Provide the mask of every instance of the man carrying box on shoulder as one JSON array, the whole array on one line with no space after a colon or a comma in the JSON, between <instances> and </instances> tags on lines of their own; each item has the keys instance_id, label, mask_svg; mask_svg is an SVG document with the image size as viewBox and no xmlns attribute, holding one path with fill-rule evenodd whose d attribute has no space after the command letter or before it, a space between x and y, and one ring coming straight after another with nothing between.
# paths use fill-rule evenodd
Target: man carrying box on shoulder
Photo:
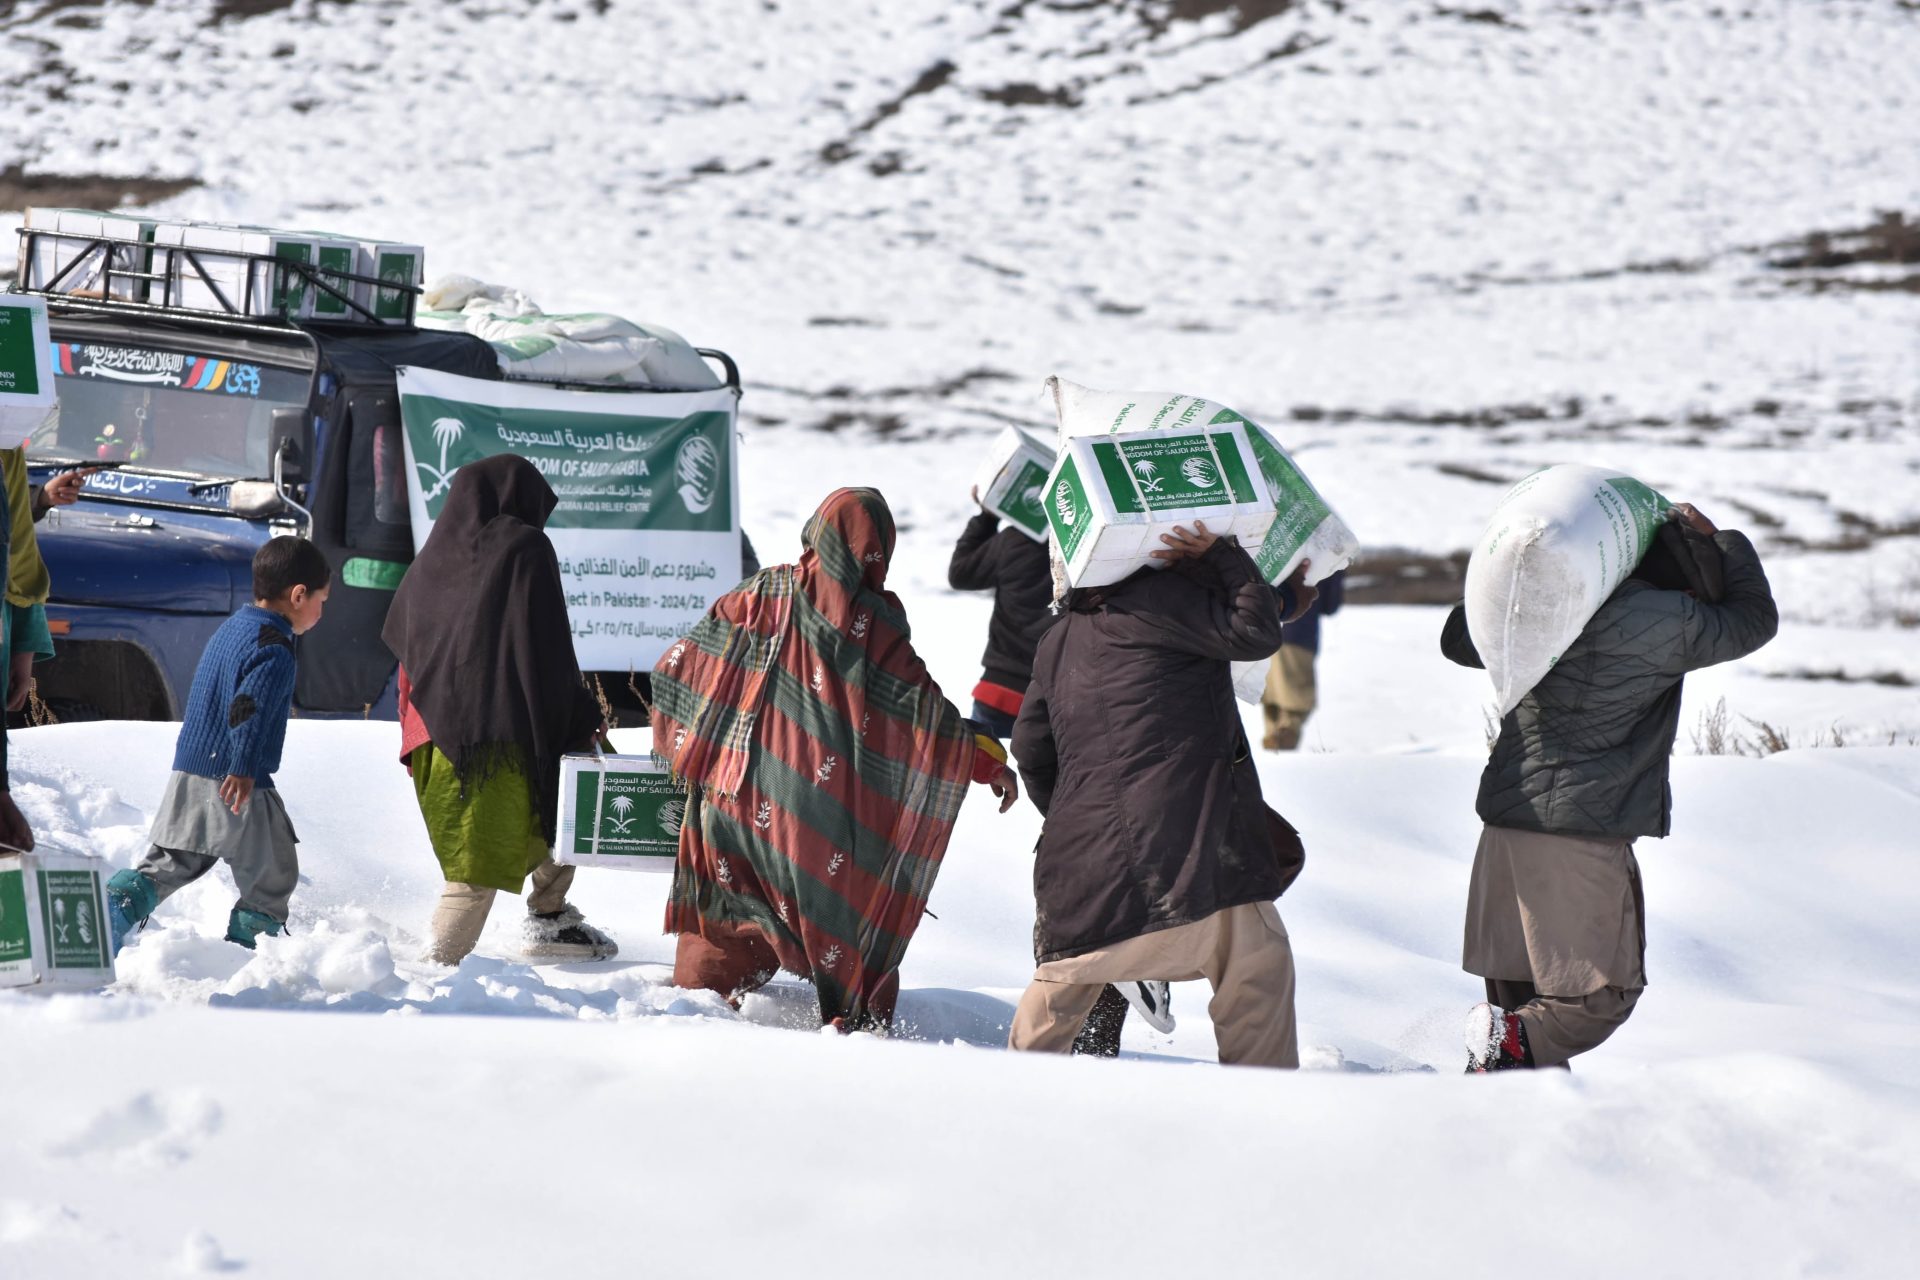
<instances>
[{"instance_id":1,"label":"man carrying box on shoulder","mask_svg":"<svg viewBox=\"0 0 1920 1280\"><path fill-rule=\"evenodd\" d=\"M1065 1053L1106 983L1207 978L1214 990L1211 1012L1221 1063L1297 1067L1293 964L1287 935L1273 902L1287 882L1231 684L1230 662L1263 660L1279 647L1283 616L1296 616L1316 594L1304 581L1305 562L1276 594L1238 543L1214 537L1198 524L1163 537L1162 568L1142 570L1111 586L1072 591L1065 616L1042 639L1012 744L1022 778L1047 820L1035 858L1037 969L1013 1019L1009 1048Z\"/></svg>"}]
</instances>

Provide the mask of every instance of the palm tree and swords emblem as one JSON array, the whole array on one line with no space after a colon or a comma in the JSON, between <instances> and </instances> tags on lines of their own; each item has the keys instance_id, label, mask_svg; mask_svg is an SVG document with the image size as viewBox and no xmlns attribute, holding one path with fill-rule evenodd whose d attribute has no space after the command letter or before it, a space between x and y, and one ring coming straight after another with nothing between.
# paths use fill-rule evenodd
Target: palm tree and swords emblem
<instances>
[{"instance_id":1,"label":"palm tree and swords emblem","mask_svg":"<svg viewBox=\"0 0 1920 1280\"><path fill-rule=\"evenodd\" d=\"M465 424L456 417L441 417L432 423L432 434L440 449L438 469L426 461L416 461L415 465L424 478L433 482L423 495L423 501L431 502L447 490L458 467L448 467L448 455L450 448L461 439L465 431Z\"/></svg>"}]
</instances>

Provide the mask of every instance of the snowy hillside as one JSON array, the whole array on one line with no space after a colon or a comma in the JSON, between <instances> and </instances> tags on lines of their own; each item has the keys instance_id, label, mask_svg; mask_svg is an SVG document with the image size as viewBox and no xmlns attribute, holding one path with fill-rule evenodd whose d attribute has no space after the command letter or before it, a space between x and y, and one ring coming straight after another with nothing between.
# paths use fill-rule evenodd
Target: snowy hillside
<instances>
[{"instance_id":1,"label":"snowy hillside","mask_svg":"<svg viewBox=\"0 0 1920 1280\"><path fill-rule=\"evenodd\" d=\"M165 906L104 997L0 996L0 1276L721 1275L774 1266L802 1275L1489 1275L1511 1262L1565 1276L1908 1276L1920 1247L1920 872L1920 14L1911 0L1477 0L1472 4L1258 0L459 0L30 1L0 8L0 236L25 204L132 200L168 214L331 229L426 243L429 268L521 284L551 310L610 309L666 324L741 361L747 525L765 560L792 558L806 513L835 484L879 484L900 516L899 588L936 679L958 696L976 679L987 604L944 587L978 451L1005 420L1046 423L1042 378L1207 394L1270 423L1375 555L1328 626L1307 752L1261 763L1266 792L1306 835L1309 869L1281 903L1298 959L1305 1072L1290 1076L1216 1069L1202 986L1177 986L1172 1037L1130 1026L1122 1063L1032 1061L996 1051L1030 963L1032 811L970 802L906 969L897 1042L812 1035L807 992L785 978L741 1011L669 987L660 880L583 871L576 898L623 946L614 964L530 967L512 958L515 903L456 972L417 959L438 879L387 725L296 723L281 781L304 842L292 934L251 957L219 940L231 892L219 871ZM1670 840L1644 842L1651 987L1631 1023L1568 1078L1460 1080L1459 1019L1479 989L1457 966L1488 682L1437 657L1438 602L1504 485L1545 461L1608 462L1756 538L1787 622L1765 650L1687 681ZM14 734L13 787L45 844L132 864L171 759L172 727L101 723Z\"/></svg>"}]
</instances>

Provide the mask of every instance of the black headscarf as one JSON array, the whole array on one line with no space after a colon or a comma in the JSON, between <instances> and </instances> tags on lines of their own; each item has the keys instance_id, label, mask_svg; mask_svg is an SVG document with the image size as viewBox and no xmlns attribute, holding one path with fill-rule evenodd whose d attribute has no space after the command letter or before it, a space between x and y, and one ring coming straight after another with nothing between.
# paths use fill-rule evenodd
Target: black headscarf
<instances>
[{"instance_id":1,"label":"black headscarf","mask_svg":"<svg viewBox=\"0 0 1920 1280\"><path fill-rule=\"evenodd\" d=\"M407 671L414 701L435 745L450 758L463 784L476 784L503 765L519 768L531 782L546 839L554 837L560 757L568 750L585 749L601 719L597 701L584 685L576 658L556 553L542 530L558 499L533 464L515 455L497 455L460 467L432 532L397 591L381 635Z\"/></svg>"}]
</instances>

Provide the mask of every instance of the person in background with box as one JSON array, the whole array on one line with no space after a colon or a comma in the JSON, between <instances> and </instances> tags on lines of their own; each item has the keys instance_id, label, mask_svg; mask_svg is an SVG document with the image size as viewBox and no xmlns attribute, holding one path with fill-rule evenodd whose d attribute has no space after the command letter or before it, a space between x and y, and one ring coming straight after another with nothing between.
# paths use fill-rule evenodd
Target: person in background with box
<instances>
[{"instance_id":1,"label":"person in background with box","mask_svg":"<svg viewBox=\"0 0 1920 1280\"><path fill-rule=\"evenodd\" d=\"M330 591L331 570L322 552L306 539L284 536L270 539L254 555L252 565L253 604L243 606L214 633L201 657L186 703L171 776L150 834L152 849L135 868L118 872L109 881L107 896L115 951L130 930L143 924L160 902L207 873L218 862L227 861L240 897L229 916L226 940L253 950L259 935L279 935L287 921L289 900L298 880L297 837L272 776L279 767L296 678L295 638L319 623Z\"/></svg>"},{"instance_id":2,"label":"person in background with box","mask_svg":"<svg viewBox=\"0 0 1920 1280\"><path fill-rule=\"evenodd\" d=\"M715 603L693 632L670 647L653 669L653 749L688 790L664 931L678 935L674 985L714 991L734 1002L784 968L814 982L823 1024L850 1030L888 1025L898 996L899 965L922 916L969 782L990 783L1004 813L1018 798L1018 785L998 744L946 700L912 647L904 606L884 585L895 549L895 524L883 496L873 489L841 489L828 496L805 526L800 563L768 567Z\"/></svg>"},{"instance_id":3,"label":"person in background with box","mask_svg":"<svg viewBox=\"0 0 1920 1280\"><path fill-rule=\"evenodd\" d=\"M1010 734L1031 676L1033 656L1040 637L1052 620L1052 590L1047 544L1013 527L1000 528L1000 518L982 506L969 520L955 547L949 565L949 586L958 591L992 591L994 600L980 682L974 686L971 719L999 740ZM971 496L977 506L982 501L976 485Z\"/></svg>"},{"instance_id":4,"label":"person in background with box","mask_svg":"<svg viewBox=\"0 0 1920 1280\"><path fill-rule=\"evenodd\" d=\"M1338 611L1343 601L1344 569L1319 582L1317 598L1298 618L1285 625L1281 647L1271 659L1262 701L1264 725L1263 748L1269 751L1295 750L1299 747L1305 723L1317 705L1315 667L1320 641L1320 619Z\"/></svg>"},{"instance_id":5,"label":"person in background with box","mask_svg":"<svg viewBox=\"0 0 1920 1280\"><path fill-rule=\"evenodd\" d=\"M552 862L562 755L591 747L606 731L601 709L578 668L557 556L543 529L559 500L539 471L523 457L502 454L460 466L433 530L399 586L381 634L400 661L400 760L410 772L426 830L447 882L432 919L428 960L456 965L475 948L498 891L519 894L531 875L522 954L540 960L597 960L617 955L617 944L565 900L576 868Z\"/></svg>"},{"instance_id":6,"label":"person in background with box","mask_svg":"<svg viewBox=\"0 0 1920 1280\"><path fill-rule=\"evenodd\" d=\"M1010 1049L1066 1053L1107 983L1206 978L1215 990L1210 1009L1222 1064L1298 1066L1291 945L1273 902L1291 880L1266 806L1233 693L1229 663L1263 660L1279 646L1283 616L1296 615L1313 599L1304 562L1276 593L1235 540L1211 536L1200 523L1162 536L1161 567L1143 569L1110 586L1076 589L1067 595L1067 614L1040 642L1031 686L1013 735L1013 751L1045 822L1034 865L1037 968L1014 1016Z\"/></svg>"}]
</instances>

